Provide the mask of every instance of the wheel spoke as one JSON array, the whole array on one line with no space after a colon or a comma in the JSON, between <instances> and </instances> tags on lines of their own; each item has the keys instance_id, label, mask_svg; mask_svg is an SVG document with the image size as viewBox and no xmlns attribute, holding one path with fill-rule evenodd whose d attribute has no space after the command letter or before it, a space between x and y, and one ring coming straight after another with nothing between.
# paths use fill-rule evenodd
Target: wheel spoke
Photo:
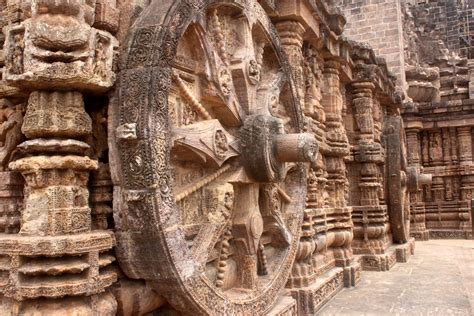
<instances>
[{"instance_id":1,"label":"wheel spoke","mask_svg":"<svg viewBox=\"0 0 474 316\"><path fill-rule=\"evenodd\" d=\"M234 190L235 198L232 227L232 231L234 239L234 249L235 247L234 259L237 263L237 274L236 287L251 290L255 290L257 286L257 253L259 246L261 236L263 232L263 220L258 206L259 192L259 185L252 183L234 183Z\"/></svg>"},{"instance_id":2,"label":"wheel spoke","mask_svg":"<svg viewBox=\"0 0 474 316\"><path fill-rule=\"evenodd\" d=\"M193 161L214 167L220 167L229 159L239 155L239 147L238 140L225 130L218 120L208 120L183 127L173 129L173 142L172 155L174 159L182 161Z\"/></svg>"},{"instance_id":3,"label":"wheel spoke","mask_svg":"<svg viewBox=\"0 0 474 316\"><path fill-rule=\"evenodd\" d=\"M174 72L172 77L174 81L175 81L179 88L185 98L193 108L203 119L207 120L211 120L213 118L210 114L205 108L197 99L192 93L186 86L185 84L178 73Z\"/></svg>"}]
</instances>

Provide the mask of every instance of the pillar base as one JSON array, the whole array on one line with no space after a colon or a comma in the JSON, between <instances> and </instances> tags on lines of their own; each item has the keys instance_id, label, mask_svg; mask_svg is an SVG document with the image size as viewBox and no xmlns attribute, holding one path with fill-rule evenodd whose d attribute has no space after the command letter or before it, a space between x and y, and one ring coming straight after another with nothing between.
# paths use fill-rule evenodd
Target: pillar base
<instances>
[{"instance_id":1,"label":"pillar base","mask_svg":"<svg viewBox=\"0 0 474 316\"><path fill-rule=\"evenodd\" d=\"M429 239L429 231L427 230L423 230L425 231L411 231L410 234L411 237L415 238L415 240L420 241L428 241Z\"/></svg>"},{"instance_id":2,"label":"pillar base","mask_svg":"<svg viewBox=\"0 0 474 316\"><path fill-rule=\"evenodd\" d=\"M472 233L471 231L463 230L434 230L430 229L429 232L429 238L432 239L471 239L472 237Z\"/></svg>"},{"instance_id":3,"label":"pillar base","mask_svg":"<svg viewBox=\"0 0 474 316\"><path fill-rule=\"evenodd\" d=\"M361 277L362 267L359 261L355 261L349 266L342 268L344 269L343 273L344 277L344 286L347 287L355 287L360 281Z\"/></svg>"},{"instance_id":4,"label":"pillar base","mask_svg":"<svg viewBox=\"0 0 474 316\"><path fill-rule=\"evenodd\" d=\"M400 245L396 245L395 249L396 253L397 262L402 263L406 263L413 254L414 256L415 250L415 240L414 238L410 238L407 243Z\"/></svg>"},{"instance_id":5,"label":"pillar base","mask_svg":"<svg viewBox=\"0 0 474 316\"><path fill-rule=\"evenodd\" d=\"M360 255L359 257L362 267L363 271L388 271L394 266L396 262L400 262L404 263L408 261L409 257L414 254L415 246L415 238L411 238L407 243L399 245L392 244L385 252L384 254L370 254Z\"/></svg>"},{"instance_id":6,"label":"pillar base","mask_svg":"<svg viewBox=\"0 0 474 316\"><path fill-rule=\"evenodd\" d=\"M85 298L102 293L117 280L117 275L110 265L116 258L109 252L115 244L113 233L106 231L96 231L85 234L41 237L37 236L5 235L0 235L0 261L4 264L0 265L0 295L19 301L29 301L36 300L41 297L52 299L63 298L67 296Z\"/></svg>"},{"instance_id":7,"label":"pillar base","mask_svg":"<svg viewBox=\"0 0 474 316\"><path fill-rule=\"evenodd\" d=\"M289 316L298 315L297 311L297 307L296 300L292 297L288 295L289 296L285 296L279 297L279 299L275 306L265 315L269 316Z\"/></svg>"},{"instance_id":8,"label":"pillar base","mask_svg":"<svg viewBox=\"0 0 474 316\"><path fill-rule=\"evenodd\" d=\"M290 293L297 302L298 310L298 315L310 315L315 314L318 310L341 290L344 288L344 278L345 272L343 268L336 267L317 278L315 282L309 286L297 289L289 289ZM356 275L355 270L354 271L354 275ZM353 280L357 279L355 276Z\"/></svg>"}]
</instances>

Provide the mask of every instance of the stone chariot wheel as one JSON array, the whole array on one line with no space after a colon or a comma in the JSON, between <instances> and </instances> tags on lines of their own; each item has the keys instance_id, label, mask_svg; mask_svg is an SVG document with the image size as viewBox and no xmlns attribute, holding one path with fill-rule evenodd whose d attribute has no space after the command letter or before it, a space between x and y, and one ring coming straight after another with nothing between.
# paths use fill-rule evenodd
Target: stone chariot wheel
<instances>
[{"instance_id":1,"label":"stone chariot wheel","mask_svg":"<svg viewBox=\"0 0 474 316\"><path fill-rule=\"evenodd\" d=\"M403 119L399 116L388 116L385 121L385 130L384 132L388 159L386 168L387 174L385 178L387 182L387 200L388 204L391 229L394 241L401 244L407 242L410 237L410 193L416 193L424 185L432 184L432 175L423 173L422 167L408 166L407 155L406 139Z\"/></svg>"},{"instance_id":2,"label":"stone chariot wheel","mask_svg":"<svg viewBox=\"0 0 474 316\"><path fill-rule=\"evenodd\" d=\"M402 118L395 116L390 116L386 118L385 132L386 146L388 159L387 168L387 180L388 184L387 188L390 224L394 241L398 243L404 243L408 241L410 232L410 219L409 196L408 186L413 182L413 177L416 177L416 169L408 167L407 158L407 153L405 135Z\"/></svg>"},{"instance_id":3,"label":"stone chariot wheel","mask_svg":"<svg viewBox=\"0 0 474 316\"><path fill-rule=\"evenodd\" d=\"M287 279L297 249L305 199L305 162L314 161L318 149L313 135L301 134L302 118L295 100L295 90L274 28L256 0L212 1L169 1L153 1L133 27L121 71L113 116L113 133L115 137L111 142L115 186L114 211L117 241L117 254L122 268L128 277L147 280L178 309L187 314L193 313L217 315L261 315L270 310Z\"/></svg>"}]
</instances>

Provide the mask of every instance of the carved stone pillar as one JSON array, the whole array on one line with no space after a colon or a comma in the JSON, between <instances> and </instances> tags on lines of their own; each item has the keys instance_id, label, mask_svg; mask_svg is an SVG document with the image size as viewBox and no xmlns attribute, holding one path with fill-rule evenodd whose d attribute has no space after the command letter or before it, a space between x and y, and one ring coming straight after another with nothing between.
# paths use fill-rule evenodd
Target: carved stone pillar
<instances>
[{"instance_id":1,"label":"carved stone pillar","mask_svg":"<svg viewBox=\"0 0 474 316\"><path fill-rule=\"evenodd\" d=\"M468 127L459 127L457 130L459 149L459 160L461 165L472 164L473 160L472 159L472 135L471 126L466 126Z\"/></svg>"},{"instance_id":2,"label":"carved stone pillar","mask_svg":"<svg viewBox=\"0 0 474 316\"><path fill-rule=\"evenodd\" d=\"M471 217L472 198L474 195L474 176L471 175L461 176L460 194L461 193L460 200L461 198L461 207L459 211L459 220L460 222L459 229L466 233L466 238L472 231L472 223L473 219Z\"/></svg>"},{"instance_id":3,"label":"carved stone pillar","mask_svg":"<svg viewBox=\"0 0 474 316\"><path fill-rule=\"evenodd\" d=\"M288 20L277 23L276 25L281 41L282 47L288 58L296 88L298 98L302 110L304 107L304 97L305 93L304 89L305 85L304 83L303 66L304 61L303 52L303 36L305 29L301 23L297 21Z\"/></svg>"},{"instance_id":4,"label":"carved stone pillar","mask_svg":"<svg viewBox=\"0 0 474 316\"><path fill-rule=\"evenodd\" d=\"M429 240L429 233L426 228L425 207L422 188L418 190L410 193L410 213L411 217L410 230L410 234L418 240ZM421 139L420 128L408 128L405 130L407 139L408 157L408 165L414 167L418 170L422 169L421 162L422 162L420 148ZM443 142L446 142L445 134L443 132ZM443 148L450 148L447 146L443 146ZM449 140L449 134L447 134Z\"/></svg>"},{"instance_id":5,"label":"carved stone pillar","mask_svg":"<svg viewBox=\"0 0 474 316\"><path fill-rule=\"evenodd\" d=\"M329 148L325 156L328 178L327 186L329 197L329 206L335 210L335 220L341 222L342 231L335 233L335 240L333 244L336 264L343 267L350 265L353 258L351 246L352 237L350 216L351 210L347 205L345 197L347 183L346 182L346 167L344 159L349 155L349 144L346 132L342 124L343 120L342 114L343 104L343 97L340 89L341 85L341 80L339 74L341 65L339 61L335 59L327 59L324 65L323 78L322 104L326 113L326 126L327 130L326 137Z\"/></svg>"},{"instance_id":6,"label":"carved stone pillar","mask_svg":"<svg viewBox=\"0 0 474 316\"><path fill-rule=\"evenodd\" d=\"M373 113L374 84L367 81L353 83L353 105L358 132L356 137L358 140L358 153L357 160L361 163L360 176L360 209L363 213L362 220L362 227L358 227L358 230L362 230L363 237L361 241L355 243L358 244L356 252L361 253L368 252L366 248L368 244L373 244L377 253L383 253L386 245L386 238L385 234L386 230L384 220L386 220L386 206L380 205L379 195L382 185L379 180L380 178L380 170L377 164L383 162L383 154L380 143L375 142L375 135ZM377 234L370 233L370 226L378 225ZM377 218L371 218L370 213L378 214Z\"/></svg>"},{"instance_id":7,"label":"carved stone pillar","mask_svg":"<svg viewBox=\"0 0 474 316\"><path fill-rule=\"evenodd\" d=\"M14 235L0 235L0 258L7 263L0 292L3 297L0 306L0 314L11 315L35 314L62 315L74 312L83 315L116 315L117 301L107 289L118 279L110 265L115 259L111 251L116 242L112 232L92 229L89 183L90 172L98 169L98 161L85 155L90 151L90 147L84 140L92 134L92 120L85 110L83 92L103 93L113 85L112 60L115 40L109 33L90 27L94 22L95 2L72 1L66 6L55 1L22 2L20 7L22 14L16 23L6 28L6 55L4 77L9 83L29 93L28 105L21 129L27 140L17 146L18 159L9 164L10 169L21 172L25 180L24 199L20 232Z\"/></svg>"},{"instance_id":8,"label":"carved stone pillar","mask_svg":"<svg viewBox=\"0 0 474 316\"><path fill-rule=\"evenodd\" d=\"M445 200L445 187L443 177L439 176L435 176L432 183L429 194L427 194L427 201L430 201L426 205L426 226L428 230L438 229L442 227L442 219L443 215L442 208L443 203Z\"/></svg>"},{"instance_id":9,"label":"carved stone pillar","mask_svg":"<svg viewBox=\"0 0 474 316\"><path fill-rule=\"evenodd\" d=\"M422 162L423 166L428 166L430 165L429 154L429 134L427 131L423 131L420 135L421 139L422 157Z\"/></svg>"},{"instance_id":10,"label":"carved stone pillar","mask_svg":"<svg viewBox=\"0 0 474 316\"><path fill-rule=\"evenodd\" d=\"M325 155L327 146L326 141L325 112L321 104L322 74L322 62L319 57L319 52L312 46L306 43L304 49L304 113L306 117L307 130L313 133L319 145L319 155L316 163L310 166L307 184L307 196L305 218L302 228L302 236L291 276L288 281L288 286L294 288L308 287L329 270L335 266L334 256L328 238L328 224L329 210L328 175Z\"/></svg>"},{"instance_id":11,"label":"carved stone pillar","mask_svg":"<svg viewBox=\"0 0 474 316\"><path fill-rule=\"evenodd\" d=\"M407 160L409 165L420 165L421 163L420 143L419 134L419 129L412 128L408 128L405 130L406 134L407 148L409 149L407 154L408 154Z\"/></svg>"},{"instance_id":12,"label":"carved stone pillar","mask_svg":"<svg viewBox=\"0 0 474 316\"><path fill-rule=\"evenodd\" d=\"M432 191L433 201L436 202L443 202L445 199L445 188L444 184L443 177L435 177L433 180L432 187Z\"/></svg>"},{"instance_id":13,"label":"carved stone pillar","mask_svg":"<svg viewBox=\"0 0 474 316\"><path fill-rule=\"evenodd\" d=\"M20 227L20 220L23 196L23 185L24 181L19 173L8 171L4 172L0 172L0 233L13 234L18 234Z\"/></svg>"},{"instance_id":14,"label":"carved stone pillar","mask_svg":"<svg viewBox=\"0 0 474 316\"><path fill-rule=\"evenodd\" d=\"M388 244L387 231L388 223L387 206L380 203L380 192L382 188L380 164L384 163L384 153L381 144L375 141L373 112L374 84L368 81L360 81L352 84L353 90L353 106L357 129L357 133L356 138L358 142L356 147L355 158L360 165L360 199L357 207L354 207L354 232L355 238L353 242L354 252L358 254L368 254L372 253L383 254ZM366 269L369 261L363 263Z\"/></svg>"},{"instance_id":15,"label":"carved stone pillar","mask_svg":"<svg viewBox=\"0 0 474 316\"><path fill-rule=\"evenodd\" d=\"M14 286L1 289L5 296L12 299L11 303L18 306L19 310L28 313L32 307L41 310L51 304L48 300L36 301L41 297L52 299L65 296L70 297L71 305L58 308L58 314L72 308L82 310L84 314L93 314L98 311L113 314L115 309L115 301L111 294L100 294L117 279L114 271L105 269L111 262L108 252L114 245L113 235L106 231L91 231L91 211L89 205L89 192L87 187L89 172L98 168L97 162L80 154L89 147L85 143L73 139L82 137L91 131L90 119L85 111L81 93L75 92L37 92L31 93L23 127L23 131L29 140L19 146L31 156L10 163L11 169L21 172L26 181L24 208L22 212L22 224L19 236L2 236L0 241L6 245L1 251L1 255L18 261L18 266L11 266L9 280ZM37 284L32 276L42 275L43 280L41 284ZM60 273L51 273L52 267L59 269ZM74 115L68 117L63 115L65 110ZM60 280L64 283L61 287L57 285ZM83 271L78 276L77 271ZM36 247L39 243L44 246Z\"/></svg>"},{"instance_id":16,"label":"carved stone pillar","mask_svg":"<svg viewBox=\"0 0 474 316\"><path fill-rule=\"evenodd\" d=\"M439 166L443 165L443 144L442 139L441 130L438 129L433 131L429 133L429 137L430 141L429 146L429 159L431 163L432 166Z\"/></svg>"},{"instance_id":17,"label":"carved stone pillar","mask_svg":"<svg viewBox=\"0 0 474 316\"><path fill-rule=\"evenodd\" d=\"M20 225L20 219L23 196L23 180L20 174L8 169L8 165L11 160L17 145L23 141L24 137L21 132L21 126L23 122L23 104L19 104L15 105L7 99L1 99L0 102L0 233L13 234L19 233ZM10 94L4 92L10 90L3 81L0 84L2 94ZM18 98L21 97L14 89L12 97Z\"/></svg>"},{"instance_id":18,"label":"carved stone pillar","mask_svg":"<svg viewBox=\"0 0 474 316\"><path fill-rule=\"evenodd\" d=\"M323 213L310 208L308 207L315 202L315 196L317 188L317 180L313 172L308 179L308 194L314 198L308 198L314 202L308 201L307 205L308 209L305 210L304 219L302 226L302 233L294 263L292 268L292 272L288 280L287 287L294 289L309 286L316 278L320 274L316 265L313 259L315 252L320 246L315 236L318 232L317 227L317 223L322 223L316 219ZM325 235L325 231L323 227L322 234ZM322 215L324 222L324 212ZM320 248L317 252L321 252Z\"/></svg>"},{"instance_id":19,"label":"carved stone pillar","mask_svg":"<svg viewBox=\"0 0 474 316\"><path fill-rule=\"evenodd\" d=\"M354 91L353 102L354 107L356 112L355 115L356 120L359 131L358 135L359 143L365 144L374 143L374 132L373 109L373 90L375 87L373 83L369 82L358 82L353 84Z\"/></svg>"},{"instance_id":20,"label":"carved stone pillar","mask_svg":"<svg viewBox=\"0 0 474 316\"><path fill-rule=\"evenodd\" d=\"M451 164L451 142L449 130L447 128L443 128L445 129L442 129L442 141L443 153L443 157L444 165L446 166ZM407 138L408 136L408 131L407 133Z\"/></svg>"},{"instance_id":21,"label":"carved stone pillar","mask_svg":"<svg viewBox=\"0 0 474 316\"><path fill-rule=\"evenodd\" d=\"M379 183L379 170L377 164L369 162L362 165L361 173L360 194L360 206L376 206L380 205L379 196L378 192L381 190L381 183Z\"/></svg>"},{"instance_id":22,"label":"carved stone pillar","mask_svg":"<svg viewBox=\"0 0 474 316\"><path fill-rule=\"evenodd\" d=\"M315 47L308 43L305 43L304 48L304 97L304 113L310 122L310 126L309 127L314 134L321 147L321 146L325 145L325 136L326 130L325 126L326 118L326 112L321 102L322 100L323 74L322 70L324 66L324 61L320 53L316 49Z\"/></svg>"},{"instance_id":23,"label":"carved stone pillar","mask_svg":"<svg viewBox=\"0 0 474 316\"><path fill-rule=\"evenodd\" d=\"M98 229L105 230L109 228L108 221L111 217L113 212L112 207L112 198L113 194L112 189L112 183L108 164L99 164L99 168L93 171L91 175L90 187L91 193L90 191L91 199L90 197L91 204L92 226L93 229Z\"/></svg>"},{"instance_id":24,"label":"carved stone pillar","mask_svg":"<svg viewBox=\"0 0 474 316\"><path fill-rule=\"evenodd\" d=\"M331 297L344 285L348 287L353 286L357 283L360 277L360 265L353 260L351 242L353 238L351 216L352 209L348 205L347 195L348 187L345 159L349 156L349 146L346 131L342 124L343 120L343 96L341 92L340 61L329 59L324 62L324 71L316 50L308 44L305 49L305 80L306 84L305 105L305 113L308 117L310 130L314 133L320 145L320 155L316 163L312 164L309 172L307 200L301 240L291 276L287 285L299 303L303 313L314 313L324 301Z\"/></svg>"},{"instance_id":25,"label":"carved stone pillar","mask_svg":"<svg viewBox=\"0 0 474 316\"><path fill-rule=\"evenodd\" d=\"M456 128L451 128L449 129L450 139L450 143L451 155L450 153L452 163L454 164L458 164L459 163L458 148L458 140L456 130Z\"/></svg>"}]
</instances>

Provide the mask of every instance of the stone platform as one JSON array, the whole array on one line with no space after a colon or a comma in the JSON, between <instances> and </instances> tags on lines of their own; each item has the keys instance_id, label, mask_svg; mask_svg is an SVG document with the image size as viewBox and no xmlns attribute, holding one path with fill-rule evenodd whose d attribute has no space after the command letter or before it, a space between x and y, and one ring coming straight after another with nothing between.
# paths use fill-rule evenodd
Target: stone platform
<instances>
[{"instance_id":1,"label":"stone platform","mask_svg":"<svg viewBox=\"0 0 474 316\"><path fill-rule=\"evenodd\" d=\"M472 237L472 233L471 231L461 230L429 230L429 238L432 239L471 239Z\"/></svg>"}]
</instances>

